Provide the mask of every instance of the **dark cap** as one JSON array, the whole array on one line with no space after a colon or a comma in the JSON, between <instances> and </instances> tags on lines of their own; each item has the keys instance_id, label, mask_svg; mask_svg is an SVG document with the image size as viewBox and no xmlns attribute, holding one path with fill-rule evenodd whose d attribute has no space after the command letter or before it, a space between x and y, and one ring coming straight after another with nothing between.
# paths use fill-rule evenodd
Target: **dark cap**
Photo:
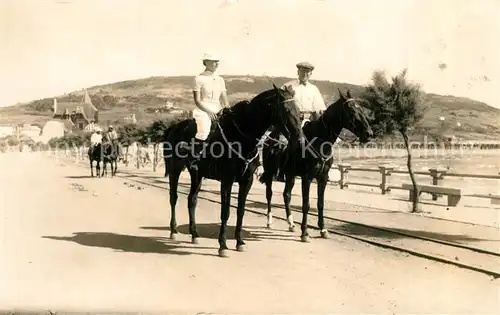
<instances>
[{"instance_id":1,"label":"dark cap","mask_svg":"<svg viewBox=\"0 0 500 315\"><path fill-rule=\"evenodd\" d=\"M296 65L298 69L314 70L314 66L311 63L307 62L300 62Z\"/></svg>"}]
</instances>

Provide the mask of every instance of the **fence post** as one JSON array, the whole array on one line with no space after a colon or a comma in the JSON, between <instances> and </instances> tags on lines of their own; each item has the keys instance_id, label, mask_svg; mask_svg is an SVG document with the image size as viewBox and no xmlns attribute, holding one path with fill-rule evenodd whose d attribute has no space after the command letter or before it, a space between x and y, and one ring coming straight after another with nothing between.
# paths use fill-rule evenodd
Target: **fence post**
<instances>
[{"instance_id":1,"label":"fence post","mask_svg":"<svg viewBox=\"0 0 500 315\"><path fill-rule=\"evenodd\" d=\"M340 175L339 185L340 189L343 189L348 187L347 178L346 174L348 173L351 166L350 164L338 164Z\"/></svg>"},{"instance_id":2,"label":"fence post","mask_svg":"<svg viewBox=\"0 0 500 315\"><path fill-rule=\"evenodd\" d=\"M441 170L436 169L438 168L430 168L429 171L432 178L432 185L436 185L436 187L439 183L440 182L438 181L443 179L446 172L447 171ZM437 200L438 196L438 194L432 194L432 200Z\"/></svg>"},{"instance_id":3,"label":"fence post","mask_svg":"<svg viewBox=\"0 0 500 315\"><path fill-rule=\"evenodd\" d=\"M386 166L382 165L379 165L379 171L382 177L382 180L380 186L381 192L383 195L387 193L385 192L390 192L390 188L388 188L388 181L387 177L390 176L391 176L391 171L395 168L393 167Z\"/></svg>"}]
</instances>

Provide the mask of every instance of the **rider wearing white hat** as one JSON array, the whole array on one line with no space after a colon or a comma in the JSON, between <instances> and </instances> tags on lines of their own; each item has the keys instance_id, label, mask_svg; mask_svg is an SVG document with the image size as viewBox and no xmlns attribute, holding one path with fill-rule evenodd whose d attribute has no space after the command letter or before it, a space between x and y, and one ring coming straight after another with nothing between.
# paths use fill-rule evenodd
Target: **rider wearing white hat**
<instances>
[{"instance_id":1,"label":"rider wearing white hat","mask_svg":"<svg viewBox=\"0 0 500 315\"><path fill-rule=\"evenodd\" d=\"M211 52L206 52L203 57L202 60L205 70L194 78L193 96L196 107L192 113L197 125L197 132L195 136L195 142L199 152L203 143L207 138L211 130L212 122L215 118L217 113L224 107L229 107L227 92L224 79L216 73L219 63L219 57Z\"/></svg>"}]
</instances>

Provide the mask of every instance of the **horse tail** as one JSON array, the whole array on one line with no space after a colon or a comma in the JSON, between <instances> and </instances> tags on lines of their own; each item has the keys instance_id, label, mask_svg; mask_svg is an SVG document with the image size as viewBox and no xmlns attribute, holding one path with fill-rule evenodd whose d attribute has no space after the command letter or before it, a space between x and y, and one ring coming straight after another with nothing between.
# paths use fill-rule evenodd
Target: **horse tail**
<instances>
[{"instance_id":1,"label":"horse tail","mask_svg":"<svg viewBox=\"0 0 500 315\"><path fill-rule=\"evenodd\" d=\"M266 171L264 168L264 171L259 178L259 181L261 184L265 184L272 180L274 176L275 175L271 173L273 172Z\"/></svg>"}]
</instances>

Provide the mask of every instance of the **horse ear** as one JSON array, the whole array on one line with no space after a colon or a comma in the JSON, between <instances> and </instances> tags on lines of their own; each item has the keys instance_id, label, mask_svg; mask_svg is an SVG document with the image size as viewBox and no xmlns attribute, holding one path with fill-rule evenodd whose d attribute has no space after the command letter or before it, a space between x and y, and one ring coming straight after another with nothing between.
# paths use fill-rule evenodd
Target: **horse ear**
<instances>
[{"instance_id":1,"label":"horse ear","mask_svg":"<svg viewBox=\"0 0 500 315\"><path fill-rule=\"evenodd\" d=\"M352 98L351 94L350 89L347 89L346 95L348 98Z\"/></svg>"},{"instance_id":2,"label":"horse ear","mask_svg":"<svg viewBox=\"0 0 500 315\"><path fill-rule=\"evenodd\" d=\"M287 85L286 87L285 85L285 90L287 91L293 96L295 95L295 91L293 89L291 85Z\"/></svg>"},{"instance_id":3,"label":"horse ear","mask_svg":"<svg viewBox=\"0 0 500 315\"><path fill-rule=\"evenodd\" d=\"M277 90L278 90L278 88L275 84L274 81L272 84L274 89Z\"/></svg>"},{"instance_id":4,"label":"horse ear","mask_svg":"<svg viewBox=\"0 0 500 315\"><path fill-rule=\"evenodd\" d=\"M339 87L338 89L339 97L343 99L345 99L345 98L340 89Z\"/></svg>"}]
</instances>

